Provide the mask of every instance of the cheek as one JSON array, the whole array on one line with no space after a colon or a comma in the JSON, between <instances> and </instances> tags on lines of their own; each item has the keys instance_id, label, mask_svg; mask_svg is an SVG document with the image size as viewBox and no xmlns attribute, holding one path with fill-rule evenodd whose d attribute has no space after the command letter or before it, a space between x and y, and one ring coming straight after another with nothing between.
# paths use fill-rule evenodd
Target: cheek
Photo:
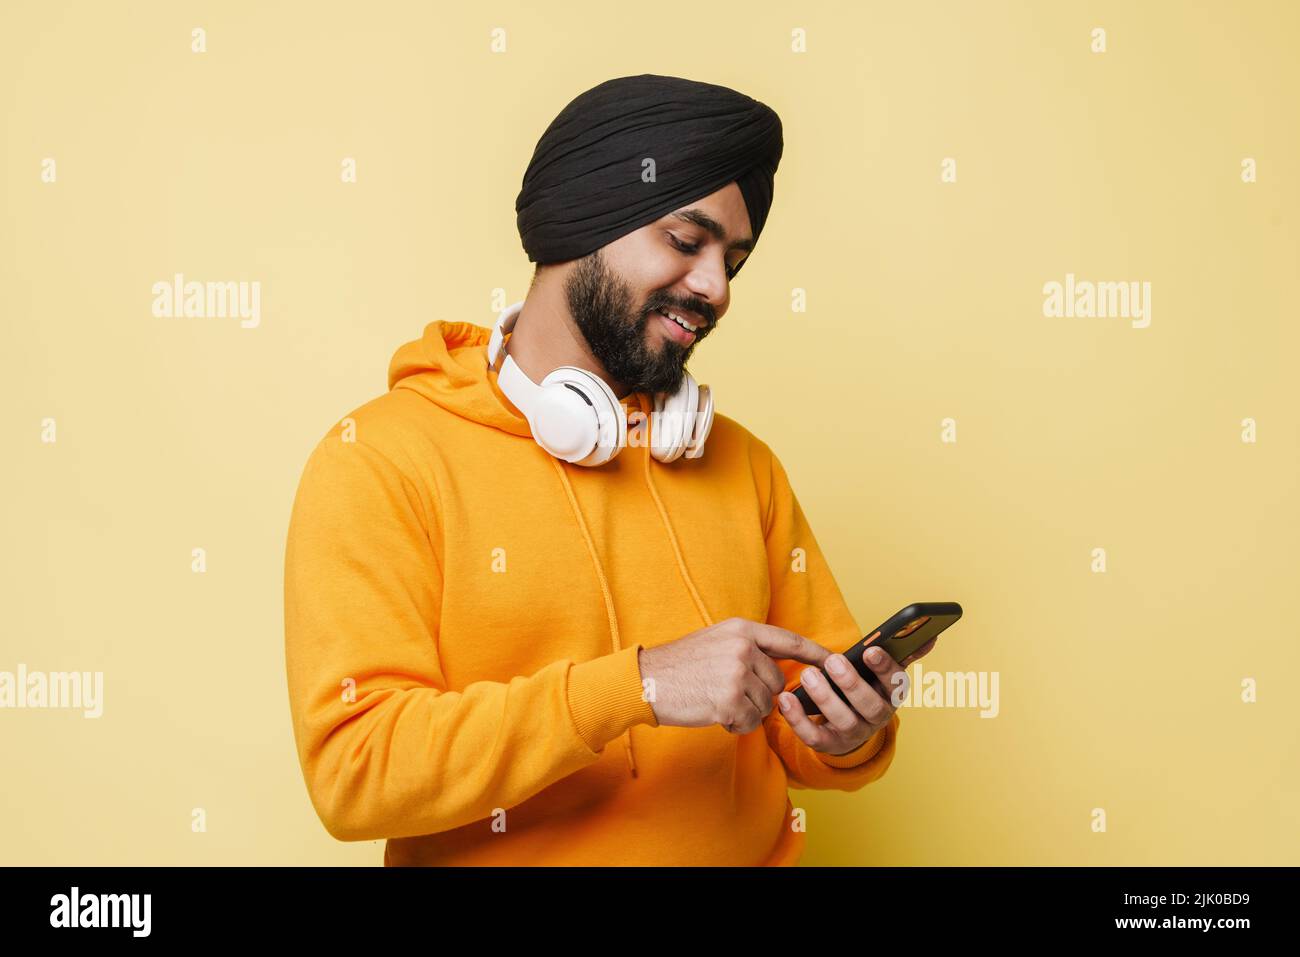
<instances>
[{"instance_id":1,"label":"cheek","mask_svg":"<svg viewBox=\"0 0 1300 957\"><path fill-rule=\"evenodd\" d=\"M687 259L669 247L667 243L647 240L629 246L622 260L623 275L632 288L641 292L641 303L655 291L671 289L680 285L689 271Z\"/></svg>"}]
</instances>

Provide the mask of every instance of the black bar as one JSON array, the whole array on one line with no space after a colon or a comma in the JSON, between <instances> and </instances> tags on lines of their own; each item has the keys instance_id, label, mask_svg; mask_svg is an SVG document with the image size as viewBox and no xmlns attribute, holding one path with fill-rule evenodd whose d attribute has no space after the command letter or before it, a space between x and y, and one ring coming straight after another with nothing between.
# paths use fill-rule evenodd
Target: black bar
<instances>
[{"instance_id":1,"label":"black bar","mask_svg":"<svg viewBox=\"0 0 1300 957\"><path fill-rule=\"evenodd\" d=\"M340 946L359 953L418 939L433 948L467 938L489 944L513 932L539 948L579 936L595 947L602 938L589 936L609 928L607 942L644 940L650 947L676 947L705 940L809 943L824 935L827 948L862 933L861 946L871 951L887 941L890 952L944 938L985 945L1008 941L1070 941L1102 935L1149 941L1207 939L1231 945L1255 931L1286 931L1290 922L1282 917L1298 869L1226 867L1152 868L1013 867L853 868L445 868L441 869L257 867L32 868L0 869L0 929L6 942L36 936L51 942L75 933L80 944L158 941L211 944L281 938ZM73 887L77 888L78 922L94 915L106 895L148 895L148 935L143 935L145 897L113 899L119 927L51 927L51 916L71 922Z\"/></svg>"}]
</instances>

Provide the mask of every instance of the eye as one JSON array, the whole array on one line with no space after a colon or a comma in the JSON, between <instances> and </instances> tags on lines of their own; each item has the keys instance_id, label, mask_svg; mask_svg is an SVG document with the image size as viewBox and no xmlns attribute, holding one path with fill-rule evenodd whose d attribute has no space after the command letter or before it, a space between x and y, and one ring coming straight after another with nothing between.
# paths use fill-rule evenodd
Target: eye
<instances>
[{"instance_id":1,"label":"eye","mask_svg":"<svg viewBox=\"0 0 1300 957\"><path fill-rule=\"evenodd\" d=\"M696 243L692 244L685 243L680 240L673 234L670 231L667 235L675 248L687 255L692 255L698 252L700 248L700 244ZM735 266L724 264L725 272L727 279L730 280L734 277L738 264Z\"/></svg>"},{"instance_id":2,"label":"eye","mask_svg":"<svg viewBox=\"0 0 1300 957\"><path fill-rule=\"evenodd\" d=\"M698 243L694 244L690 244L684 243L680 240L672 233L668 233L669 238L677 249L688 254L692 254L697 253L700 247Z\"/></svg>"}]
</instances>

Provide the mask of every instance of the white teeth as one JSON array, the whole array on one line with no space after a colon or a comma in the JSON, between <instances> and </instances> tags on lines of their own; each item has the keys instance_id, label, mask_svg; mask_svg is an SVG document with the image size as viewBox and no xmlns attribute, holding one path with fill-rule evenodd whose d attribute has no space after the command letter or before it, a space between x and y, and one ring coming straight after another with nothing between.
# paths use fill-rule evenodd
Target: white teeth
<instances>
[{"instance_id":1,"label":"white teeth","mask_svg":"<svg viewBox=\"0 0 1300 957\"><path fill-rule=\"evenodd\" d=\"M693 332L697 330L698 326L690 324L685 320L675 314L660 312L689 330Z\"/></svg>"}]
</instances>

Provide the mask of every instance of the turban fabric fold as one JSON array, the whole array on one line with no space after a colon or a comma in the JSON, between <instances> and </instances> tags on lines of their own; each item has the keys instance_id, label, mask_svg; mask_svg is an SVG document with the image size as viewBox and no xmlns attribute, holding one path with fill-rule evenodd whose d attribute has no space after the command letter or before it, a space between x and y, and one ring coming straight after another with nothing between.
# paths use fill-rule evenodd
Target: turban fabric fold
<instances>
[{"instance_id":1,"label":"turban fabric fold","mask_svg":"<svg viewBox=\"0 0 1300 957\"><path fill-rule=\"evenodd\" d=\"M530 262L549 263L579 258L695 200L700 199L735 181L741 190L756 241L773 200L773 180L784 148L780 117L766 105L727 87L670 76L645 74L608 80L576 97L556 117L538 141L516 200L517 226ZM653 179L647 172L646 159L653 160Z\"/></svg>"}]
</instances>

